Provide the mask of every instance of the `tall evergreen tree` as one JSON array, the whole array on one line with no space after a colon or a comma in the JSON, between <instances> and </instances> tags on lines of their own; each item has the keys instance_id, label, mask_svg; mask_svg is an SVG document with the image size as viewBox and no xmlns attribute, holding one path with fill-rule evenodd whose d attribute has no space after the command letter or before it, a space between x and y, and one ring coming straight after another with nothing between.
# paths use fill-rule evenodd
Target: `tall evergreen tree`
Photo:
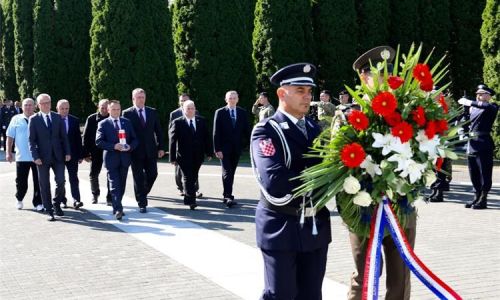
<instances>
[{"instance_id":1,"label":"tall evergreen tree","mask_svg":"<svg viewBox=\"0 0 500 300\"><path fill-rule=\"evenodd\" d=\"M450 37L452 29L452 25L450 17L450 5L449 0L442 0L438 1L428 0L420 0L420 36L424 46L424 52L430 52L434 47L434 53L430 62L431 65L442 57L450 48Z\"/></svg>"},{"instance_id":2,"label":"tall evergreen tree","mask_svg":"<svg viewBox=\"0 0 500 300\"><path fill-rule=\"evenodd\" d=\"M29 96L33 96L33 67L34 63L33 50L33 0L14 0L13 5L14 41L15 50L14 54L15 62L16 80L19 87L19 93L22 98Z\"/></svg>"},{"instance_id":3,"label":"tall evergreen tree","mask_svg":"<svg viewBox=\"0 0 500 300\"><path fill-rule=\"evenodd\" d=\"M419 39L419 5L418 1L412 0L391 0L390 4L391 10L389 42L391 46L396 47L400 44L400 51L405 54L409 49L412 43L418 43Z\"/></svg>"},{"instance_id":4,"label":"tall evergreen tree","mask_svg":"<svg viewBox=\"0 0 500 300\"><path fill-rule=\"evenodd\" d=\"M484 58L483 74L484 82L498 93L500 92L500 11L499 2L496 0L486 0L486 4L482 16L483 23L481 29L481 48ZM500 159L500 118L497 118L494 127L493 137L496 148L495 158ZM499 98L498 94L496 96L497 102Z\"/></svg>"},{"instance_id":5,"label":"tall evergreen tree","mask_svg":"<svg viewBox=\"0 0 500 300\"><path fill-rule=\"evenodd\" d=\"M89 50L90 48L90 40L89 31L92 18L91 13L91 0L55 0L55 43L57 50L57 54L54 60L54 64L55 68L54 72L57 79L54 84L53 91L54 96L58 99L64 98L69 100L71 104L71 113L83 117L96 107L92 105L90 94L90 88L88 80L90 64Z\"/></svg>"},{"instance_id":6,"label":"tall evergreen tree","mask_svg":"<svg viewBox=\"0 0 500 300\"><path fill-rule=\"evenodd\" d=\"M464 91L471 95L478 83L482 82L482 67L484 62L480 47L481 43L480 29L482 22L481 17L485 4L485 0L477 1L455 0L451 0L450 5L450 14L453 26L451 41L450 56L453 87L453 93L457 99L462 96Z\"/></svg>"},{"instance_id":7,"label":"tall evergreen tree","mask_svg":"<svg viewBox=\"0 0 500 300\"><path fill-rule=\"evenodd\" d=\"M318 68L318 81L320 89L326 89L337 91L342 90L344 85L352 85L356 76L352 69L352 62L357 58L357 35L356 10L354 2L350 0L324 1L316 0L313 5L313 22L316 58L316 64Z\"/></svg>"},{"instance_id":8,"label":"tall evergreen tree","mask_svg":"<svg viewBox=\"0 0 500 300\"><path fill-rule=\"evenodd\" d=\"M2 5L4 15L3 22L3 27L1 39L2 49L1 48L2 63L0 76L1 80L1 86L4 92L4 98L15 100L19 99L19 93L15 75L14 50L14 27L12 14L13 8L12 10L13 0L3 0Z\"/></svg>"},{"instance_id":9,"label":"tall evergreen tree","mask_svg":"<svg viewBox=\"0 0 500 300\"><path fill-rule=\"evenodd\" d=\"M34 59L33 72L33 94L36 95L40 93L53 93L53 88L56 78L54 75L55 66L54 61L55 57L54 32L54 11L53 2L45 0L35 0L33 16L33 55Z\"/></svg>"},{"instance_id":10,"label":"tall evergreen tree","mask_svg":"<svg viewBox=\"0 0 500 300\"><path fill-rule=\"evenodd\" d=\"M266 91L270 92L270 88L269 77L280 68L292 63L312 61L314 57L313 56L311 13L311 2L308 0L258 0L256 4L253 37L253 59L256 72L258 90Z\"/></svg>"},{"instance_id":11,"label":"tall evergreen tree","mask_svg":"<svg viewBox=\"0 0 500 300\"><path fill-rule=\"evenodd\" d=\"M358 41L358 52L363 53L374 47L386 44L389 40L390 17L390 4L389 0L356 0L357 6L359 30Z\"/></svg>"},{"instance_id":12,"label":"tall evergreen tree","mask_svg":"<svg viewBox=\"0 0 500 300\"><path fill-rule=\"evenodd\" d=\"M216 108L224 105L224 97L227 90L237 90L241 100L240 105L249 107L255 98L253 67L251 59L251 30L249 26L252 15L245 0L230 1L220 0L204 0L200 1L186 0L179 0L174 3L173 14L174 46L178 71L179 83L178 88L180 92L189 92L197 104L197 108L209 117Z\"/></svg>"}]
</instances>

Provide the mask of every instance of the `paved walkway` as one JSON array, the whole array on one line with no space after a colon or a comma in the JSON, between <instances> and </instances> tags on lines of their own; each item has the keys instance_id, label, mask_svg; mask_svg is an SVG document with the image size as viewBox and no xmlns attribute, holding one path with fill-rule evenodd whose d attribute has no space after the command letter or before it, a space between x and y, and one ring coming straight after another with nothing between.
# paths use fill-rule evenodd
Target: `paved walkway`
<instances>
[{"instance_id":1,"label":"paved walkway","mask_svg":"<svg viewBox=\"0 0 500 300\"><path fill-rule=\"evenodd\" d=\"M128 183L126 200L126 216L121 224L112 218L109 208L102 203L95 205L90 204L88 176L88 164L82 163L80 173L82 194L85 205L81 211L65 208L65 216L54 223L47 222L45 216L31 210L30 190L25 200L25 207L22 211L15 210L15 164L0 162L0 221L0 299L45 299L51 297L65 299L257 299L262 287L262 263L259 251L255 246L254 213L258 192L250 167L239 167L235 181L235 195L241 205L229 210L221 204L220 166L207 164L201 168L200 185L205 198L200 200L196 211L187 210L173 185L173 166L159 163L159 176L151 193L149 213L144 215L136 212L131 174ZM455 166L452 188L444 203L418 203L419 219L415 252L433 271L452 287L465 299L500 299L500 250L500 238L498 234L500 210L500 168L495 169L495 185L491 194L490 209L483 211L466 210L462 205L471 195L466 167ZM323 299L345 299L345 292L353 265L346 231L337 215L332 211L333 242L330 247ZM412 299L436 299L417 279L413 278Z\"/></svg>"}]
</instances>

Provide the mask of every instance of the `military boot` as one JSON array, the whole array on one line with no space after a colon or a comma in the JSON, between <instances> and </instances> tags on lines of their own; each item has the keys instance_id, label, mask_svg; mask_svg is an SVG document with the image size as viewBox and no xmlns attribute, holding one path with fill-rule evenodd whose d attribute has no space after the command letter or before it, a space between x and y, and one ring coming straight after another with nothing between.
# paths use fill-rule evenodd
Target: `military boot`
<instances>
[{"instance_id":1,"label":"military boot","mask_svg":"<svg viewBox=\"0 0 500 300\"><path fill-rule=\"evenodd\" d=\"M475 193L475 195L474 200L466 202L465 207L466 208L471 208L474 204L478 202L481 194L479 193Z\"/></svg>"},{"instance_id":2,"label":"military boot","mask_svg":"<svg viewBox=\"0 0 500 300\"><path fill-rule=\"evenodd\" d=\"M487 207L487 194L489 193L482 191L479 200L474 204L472 205L472 209L486 209Z\"/></svg>"},{"instance_id":3,"label":"military boot","mask_svg":"<svg viewBox=\"0 0 500 300\"><path fill-rule=\"evenodd\" d=\"M443 196L443 191L440 189L436 189L436 194L435 192L433 197L432 195L429 200L431 202L442 202L444 201Z\"/></svg>"}]
</instances>

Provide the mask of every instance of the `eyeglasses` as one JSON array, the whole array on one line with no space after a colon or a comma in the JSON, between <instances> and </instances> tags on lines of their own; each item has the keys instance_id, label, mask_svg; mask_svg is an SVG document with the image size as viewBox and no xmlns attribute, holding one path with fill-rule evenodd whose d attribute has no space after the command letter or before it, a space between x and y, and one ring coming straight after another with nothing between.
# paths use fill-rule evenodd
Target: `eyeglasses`
<instances>
[{"instance_id":1,"label":"eyeglasses","mask_svg":"<svg viewBox=\"0 0 500 300\"><path fill-rule=\"evenodd\" d=\"M42 105L49 104L52 102L40 102L37 104Z\"/></svg>"}]
</instances>

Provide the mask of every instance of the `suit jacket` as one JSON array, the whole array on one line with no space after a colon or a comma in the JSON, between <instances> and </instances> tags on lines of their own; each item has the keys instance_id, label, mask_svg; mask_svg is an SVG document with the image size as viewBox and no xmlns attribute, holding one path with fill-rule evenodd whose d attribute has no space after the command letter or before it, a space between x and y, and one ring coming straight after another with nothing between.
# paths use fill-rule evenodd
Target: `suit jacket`
<instances>
[{"instance_id":1,"label":"suit jacket","mask_svg":"<svg viewBox=\"0 0 500 300\"><path fill-rule=\"evenodd\" d=\"M222 151L224 153L236 152L239 153L245 145L247 145L250 135L250 129L247 114L245 110L239 107L236 107L236 125L233 127L229 108L226 106L216 110L214 118L213 136L214 150L216 152Z\"/></svg>"},{"instance_id":2,"label":"suit jacket","mask_svg":"<svg viewBox=\"0 0 500 300\"><path fill-rule=\"evenodd\" d=\"M469 141L468 154L474 154L480 152L486 152L485 155L493 155L494 146L494 142L491 135L493 125L496 119L498 108L497 104L492 102L487 102L473 101L470 108L470 129L471 137ZM473 136L473 134L477 134L477 136Z\"/></svg>"},{"instance_id":3,"label":"suit jacket","mask_svg":"<svg viewBox=\"0 0 500 300\"><path fill-rule=\"evenodd\" d=\"M164 140L160 122L155 109L148 107L144 107L144 112L146 116L146 122L145 127L142 126L138 112L138 110L133 106L123 111L122 116L130 120L135 132L140 134L137 135L138 145L132 152L132 159L136 158L141 159L146 158L157 160L159 150L164 150Z\"/></svg>"},{"instance_id":4,"label":"suit jacket","mask_svg":"<svg viewBox=\"0 0 500 300\"><path fill-rule=\"evenodd\" d=\"M72 115L68 115L68 126L67 133L68 139L70 146L71 159L82 159L83 157L82 136L81 136L79 119Z\"/></svg>"},{"instance_id":5,"label":"suit jacket","mask_svg":"<svg viewBox=\"0 0 500 300\"><path fill-rule=\"evenodd\" d=\"M193 134L185 116L183 116L174 120L171 125L169 131L169 144L170 162L179 162L180 164L192 162L201 165L204 159L204 156L212 156L212 144L206 120L200 116L195 116L194 120L196 128L195 134Z\"/></svg>"},{"instance_id":6,"label":"suit jacket","mask_svg":"<svg viewBox=\"0 0 500 300\"><path fill-rule=\"evenodd\" d=\"M170 127L173 121L178 118L183 116L183 112L181 106L170 113L169 118L169 120L168 125L170 129ZM197 116L199 116L199 113L197 109L195 112L196 117Z\"/></svg>"},{"instance_id":7,"label":"suit jacket","mask_svg":"<svg viewBox=\"0 0 500 300\"><path fill-rule=\"evenodd\" d=\"M121 129L125 130L127 143L130 147L130 151L118 151L114 149L115 144L119 143L118 131L115 129L113 119L110 117L98 123L98 127L96 137L96 145L103 150L103 159L105 167L108 169L116 168L122 166L129 166L131 161L131 152L138 147L138 141L134 130L129 120L125 118L121 117L120 122Z\"/></svg>"},{"instance_id":8,"label":"suit jacket","mask_svg":"<svg viewBox=\"0 0 500 300\"><path fill-rule=\"evenodd\" d=\"M275 115L256 125L252 133L251 142L251 153L256 173L259 174L259 181L262 188L273 197L280 198L288 194L293 194L293 190L302 183L295 178L306 168L320 162L317 158L305 158L304 154L308 152L314 140L320 133L320 128L312 119L306 118L307 139L298 128L288 117L278 110ZM316 214L317 236L312 235L312 218L306 218L304 226L299 225L300 216L288 215L269 208L263 205L266 200L261 192L261 200L256 211L256 225L257 243L259 247L265 249L289 251L310 251L327 245L331 240L330 217L328 209L324 208ZM282 130L290 150L291 163L289 168L286 166L283 147L277 133L270 124L268 120L275 120ZM302 197L291 200L286 206L295 210L299 208L302 201Z\"/></svg>"},{"instance_id":9,"label":"suit jacket","mask_svg":"<svg viewBox=\"0 0 500 300\"><path fill-rule=\"evenodd\" d=\"M97 151L102 151L102 149L98 148L96 144L96 135L98 124L101 121L109 117L107 116L103 116L98 113L94 113L89 116L86 121L83 132L83 157L87 157L96 152Z\"/></svg>"},{"instance_id":10,"label":"suit jacket","mask_svg":"<svg viewBox=\"0 0 500 300\"><path fill-rule=\"evenodd\" d=\"M33 159L34 160L41 159L43 163L61 162L65 162L65 155L70 155L71 153L67 134L66 133L64 125L60 116L54 112L50 112L50 116L52 125L50 131L47 126L41 112L39 112L30 117L29 122L29 141L30 149Z\"/></svg>"},{"instance_id":11,"label":"suit jacket","mask_svg":"<svg viewBox=\"0 0 500 300\"><path fill-rule=\"evenodd\" d=\"M10 106L8 109L7 106L4 106L0 108L0 125L5 127L6 129L9 125L10 121L14 115L18 114L14 106Z\"/></svg>"}]
</instances>

